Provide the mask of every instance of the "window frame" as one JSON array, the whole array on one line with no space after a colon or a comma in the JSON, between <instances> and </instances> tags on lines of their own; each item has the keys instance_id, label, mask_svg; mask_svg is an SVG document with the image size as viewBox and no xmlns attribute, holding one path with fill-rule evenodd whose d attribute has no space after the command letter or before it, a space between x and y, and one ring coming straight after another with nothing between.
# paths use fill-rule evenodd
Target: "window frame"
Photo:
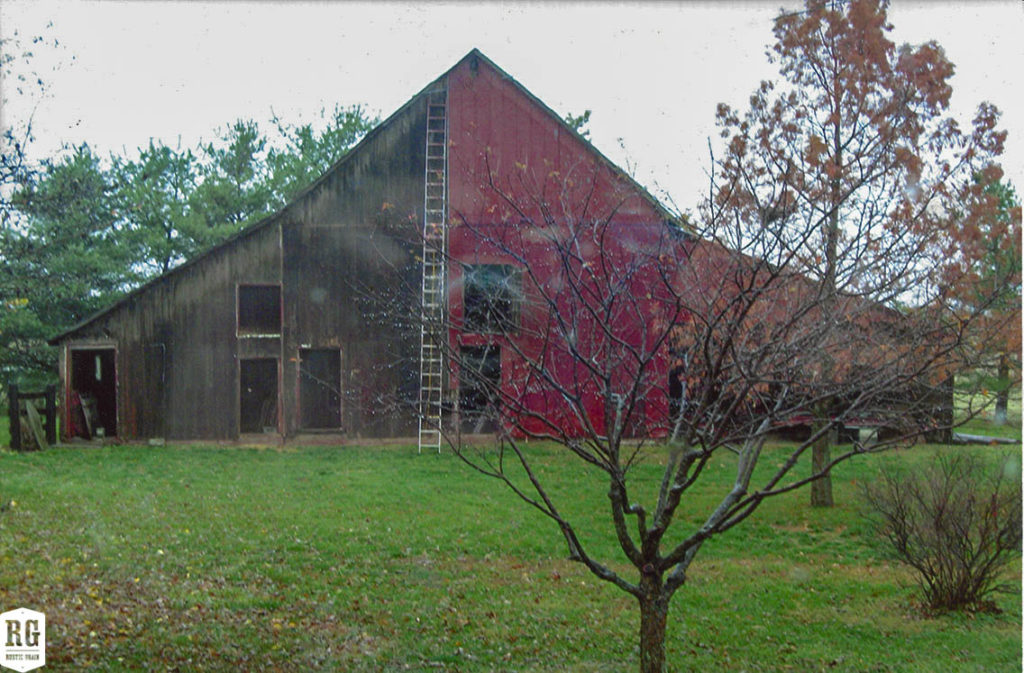
<instances>
[{"instance_id":1,"label":"window frame","mask_svg":"<svg viewBox=\"0 0 1024 673\"><path fill-rule=\"evenodd\" d=\"M518 332L521 326L522 308L522 268L509 264L480 263L470 264L462 263L462 308L463 328L465 332L477 334L513 334ZM486 274L497 272L501 276L500 281L486 280ZM500 292L493 292L496 287Z\"/></svg>"},{"instance_id":2,"label":"window frame","mask_svg":"<svg viewBox=\"0 0 1024 673\"><path fill-rule=\"evenodd\" d=\"M282 285L273 283L239 283L236 287L236 337L280 337L282 332L283 316L283 306ZM243 314L258 314L264 311L254 310L243 310L243 298L247 291L256 289L263 290L271 289L276 295L276 319L273 326L268 323L264 324L257 320L254 324L243 325Z\"/></svg>"}]
</instances>

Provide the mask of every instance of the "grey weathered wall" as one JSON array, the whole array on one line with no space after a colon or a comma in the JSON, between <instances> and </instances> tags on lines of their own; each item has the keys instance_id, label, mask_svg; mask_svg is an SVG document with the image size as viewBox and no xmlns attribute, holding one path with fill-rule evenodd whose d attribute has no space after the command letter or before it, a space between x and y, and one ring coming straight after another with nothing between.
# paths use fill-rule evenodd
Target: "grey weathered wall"
<instances>
[{"instance_id":1,"label":"grey weathered wall","mask_svg":"<svg viewBox=\"0 0 1024 673\"><path fill-rule=\"evenodd\" d=\"M158 279L63 340L64 347L100 342L117 344L119 434L122 438L231 439L238 437L238 358L269 357L279 360L283 430L290 434L298 429L298 350L305 347L338 347L342 350L343 430L355 436L406 435L414 431L410 414L400 415L391 404L400 390L407 397L416 380L418 332L396 326L386 310L386 293L402 288L417 289L417 227L422 209L425 106L418 98L398 112L321 180L278 215L190 263ZM282 338L236 337L236 292L238 284L282 284ZM416 297L401 299L405 305Z\"/></svg>"},{"instance_id":2,"label":"grey weathered wall","mask_svg":"<svg viewBox=\"0 0 1024 673\"><path fill-rule=\"evenodd\" d=\"M235 336L235 296L237 283L280 283L280 263L279 226L267 226L237 239L189 265L158 280L68 341L71 346L94 339L106 338L117 344L119 435L125 438L151 437L227 439L237 436L237 359L240 345ZM280 348L263 344L257 350L279 358ZM253 349L242 343L242 356Z\"/></svg>"},{"instance_id":3,"label":"grey weathered wall","mask_svg":"<svg viewBox=\"0 0 1024 673\"><path fill-rule=\"evenodd\" d=\"M420 241L416 230L422 214L425 111L420 100L389 121L386 133L375 137L346 162L345 169L334 172L287 212L283 231L284 249L285 331L284 402L286 410L298 408L298 349L340 347L342 356L342 429L359 436L413 435L412 415L396 398L409 395L408 386L417 381L418 332L395 322L395 318L406 316L410 305L418 300L419 269L415 255ZM299 413L288 413L285 428L290 435L298 430Z\"/></svg>"}]
</instances>

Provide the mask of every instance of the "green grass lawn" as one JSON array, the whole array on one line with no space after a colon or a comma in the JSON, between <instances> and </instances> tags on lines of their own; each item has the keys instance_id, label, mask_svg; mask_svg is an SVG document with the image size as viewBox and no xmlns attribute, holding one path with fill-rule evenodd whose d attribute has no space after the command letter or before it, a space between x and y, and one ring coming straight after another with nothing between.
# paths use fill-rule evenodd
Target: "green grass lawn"
<instances>
[{"instance_id":1,"label":"green grass lawn","mask_svg":"<svg viewBox=\"0 0 1024 673\"><path fill-rule=\"evenodd\" d=\"M0 502L14 501L0 516L0 609L27 607L47 613L48 670L621 671L637 668L636 637L638 614L633 600L567 560L555 527L496 484L472 473L451 455L417 455L412 447L273 450L183 448L111 447L60 449L28 454L0 453ZM672 605L667 648L671 671L1013 671L1021 668L1020 562L1014 563L1013 593L997 599L1003 613L922 617L915 608L912 575L889 559L864 520L855 484L869 478L883 461L923 461L932 449L920 448L849 463L834 477L838 507L824 511L807 508L803 491L770 502L746 524L707 544ZM594 552L626 571L606 524L606 487L550 446L531 449ZM730 458L722 456L709 482L683 508L685 521L694 525L727 481ZM654 477L656 465L640 465L637 476ZM782 459L778 451L766 454L767 464Z\"/></svg>"},{"instance_id":2,"label":"green grass lawn","mask_svg":"<svg viewBox=\"0 0 1024 673\"><path fill-rule=\"evenodd\" d=\"M991 395L988 399L989 403L982 412L965 422L954 431L961 433L1013 438L1018 440L1022 439L1022 400L1019 388L1011 393L1008 401L1007 416L1007 422L999 427L992 422L994 414L994 399ZM972 401L964 393L958 393L954 399L959 420L966 419L966 410L971 407ZM978 395L973 401L973 407L978 408L985 404L986 399Z\"/></svg>"}]
</instances>

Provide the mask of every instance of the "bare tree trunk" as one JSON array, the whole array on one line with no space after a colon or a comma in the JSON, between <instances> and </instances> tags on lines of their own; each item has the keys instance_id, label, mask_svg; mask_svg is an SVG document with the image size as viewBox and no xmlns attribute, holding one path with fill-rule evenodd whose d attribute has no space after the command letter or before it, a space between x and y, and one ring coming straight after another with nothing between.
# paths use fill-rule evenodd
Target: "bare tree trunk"
<instances>
[{"instance_id":1,"label":"bare tree trunk","mask_svg":"<svg viewBox=\"0 0 1024 673\"><path fill-rule=\"evenodd\" d=\"M833 430L828 430L814 444L812 448L812 473L816 474L824 470L831 460L831 447L833 443ZM834 503L830 474L811 482L810 505L818 507L832 507ZM827 417L823 422L828 423Z\"/></svg>"},{"instance_id":2,"label":"bare tree trunk","mask_svg":"<svg viewBox=\"0 0 1024 673\"><path fill-rule=\"evenodd\" d=\"M836 173L830 182L830 211L825 233L825 271L823 281L823 315L825 320L830 321L834 319L837 276L838 243L840 226L839 209L842 199L841 177L843 164L840 115L839 87L834 80L832 153ZM812 469L815 474L822 472L831 461L831 447L833 443L833 432L829 431L822 434L812 447ZM812 506L831 507L833 503L831 476L827 474L811 483L810 501ZM822 423L830 423L831 405L826 399L817 410ZM822 370L827 378L833 375L834 362L827 352Z\"/></svg>"},{"instance_id":3,"label":"bare tree trunk","mask_svg":"<svg viewBox=\"0 0 1024 673\"><path fill-rule=\"evenodd\" d=\"M641 616L640 633L640 673L663 673L665 669L665 640L669 599L665 592L660 578L653 575L649 576L645 575L640 583L644 595L639 599Z\"/></svg>"},{"instance_id":4,"label":"bare tree trunk","mask_svg":"<svg viewBox=\"0 0 1024 673\"><path fill-rule=\"evenodd\" d=\"M1006 353L1000 354L997 376L999 380L999 390L997 394L993 423L998 426L1006 425L1007 417L1009 393L1009 365Z\"/></svg>"},{"instance_id":5,"label":"bare tree trunk","mask_svg":"<svg viewBox=\"0 0 1024 673\"><path fill-rule=\"evenodd\" d=\"M641 673L663 673L665 669L665 639L667 619L667 601L641 601L640 663Z\"/></svg>"}]
</instances>

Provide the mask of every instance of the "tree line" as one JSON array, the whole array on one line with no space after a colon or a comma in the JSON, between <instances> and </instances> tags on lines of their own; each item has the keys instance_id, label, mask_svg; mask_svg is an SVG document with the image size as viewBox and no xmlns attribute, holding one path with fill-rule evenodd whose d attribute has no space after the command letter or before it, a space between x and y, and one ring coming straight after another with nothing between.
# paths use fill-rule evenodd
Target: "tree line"
<instances>
[{"instance_id":1,"label":"tree line","mask_svg":"<svg viewBox=\"0 0 1024 673\"><path fill-rule=\"evenodd\" d=\"M155 276L164 273L283 206L336 162L379 120L360 105L322 109L314 123L293 124L273 116L268 131L255 120L240 119L218 130L213 140L191 146L169 145L153 138L146 147L105 156L84 143L64 148L54 156L33 162L29 151L33 138L31 123L5 128L0 149L0 289L0 372L5 380L31 384L54 380L57 353L45 342ZM10 39L4 42L3 68L9 77L15 67L30 63L31 53ZM24 79L30 86L10 93L27 95L46 86L36 75Z\"/></svg>"}]
</instances>

